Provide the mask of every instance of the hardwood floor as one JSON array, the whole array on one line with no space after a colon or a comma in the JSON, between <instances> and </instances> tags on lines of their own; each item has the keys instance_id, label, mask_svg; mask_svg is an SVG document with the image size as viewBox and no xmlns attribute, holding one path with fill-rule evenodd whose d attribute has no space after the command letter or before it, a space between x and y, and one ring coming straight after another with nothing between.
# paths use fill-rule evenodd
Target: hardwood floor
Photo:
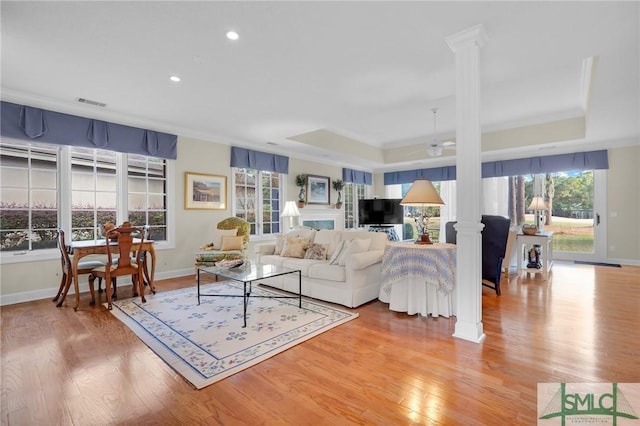
<instances>
[{"instance_id":1,"label":"hardwood floor","mask_svg":"<svg viewBox=\"0 0 640 426\"><path fill-rule=\"evenodd\" d=\"M425 424L434 425L536 425L537 382L640 382L640 267L598 267L556 262L549 280L513 275L502 283L502 296L498 297L489 289L483 288L483 320L486 339L481 345L453 338L455 318L427 318L391 312L386 304L375 301L357 309L360 317L290 349L251 368L201 390L195 390L100 305L90 308L88 293L81 296L81 310L74 313L70 297L61 309L48 300L1 307L2 357L1 409L2 425L189 425L193 424L256 425L341 425L352 424L385 425ZM193 276L156 282L158 291L194 285ZM118 289L120 297L128 297L131 288Z\"/></svg>"}]
</instances>

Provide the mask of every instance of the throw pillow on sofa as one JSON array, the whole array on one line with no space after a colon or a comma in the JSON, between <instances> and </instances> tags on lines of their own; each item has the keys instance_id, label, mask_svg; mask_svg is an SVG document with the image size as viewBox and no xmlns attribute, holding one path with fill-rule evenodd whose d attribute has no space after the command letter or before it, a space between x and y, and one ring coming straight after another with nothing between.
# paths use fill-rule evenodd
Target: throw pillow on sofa
<instances>
[{"instance_id":1,"label":"throw pillow on sofa","mask_svg":"<svg viewBox=\"0 0 640 426\"><path fill-rule=\"evenodd\" d=\"M327 245L327 251L326 256L329 260L334 253L341 239L341 232L333 230L322 229L317 231L314 238L313 243L323 244Z\"/></svg>"},{"instance_id":2,"label":"throw pillow on sofa","mask_svg":"<svg viewBox=\"0 0 640 426\"><path fill-rule=\"evenodd\" d=\"M326 260L327 250L327 244L322 244L312 243L307 249L305 254L304 259L323 260Z\"/></svg>"},{"instance_id":3,"label":"throw pillow on sofa","mask_svg":"<svg viewBox=\"0 0 640 426\"><path fill-rule=\"evenodd\" d=\"M300 227L286 233L287 238L288 237L299 237L307 240L308 241L313 242L316 232L316 230L312 228L304 227Z\"/></svg>"},{"instance_id":4,"label":"throw pillow on sofa","mask_svg":"<svg viewBox=\"0 0 640 426\"><path fill-rule=\"evenodd\" d=\"M307 239L296 237L287 237L282 251L281 256L285 257L300 258L304 258L305 252L309 243Z\"/></svg>"},{"instance_id":5,"label":"throw pillow on sofa","mask_svg":"<svg viewBox=\"0 0 640 426\"><path fill-rule=\"evenodd\" d=\"M281 255L286 241L286 235L282 234L278 234L276 237L276 241L274 253L276 255Z\"/></svg>"},{"instance_id":6,"label":"throw pillow on sofa","mask_svg":"<svg viewBox=\"0 0 640 426\"><path fill-rule=\"evenodd\" d=\"M338 265L338 261L344 250L346 250L345 246L346 244L348 248L348 243L351 243L348 241L340 241L337 246L335 250L331 256L329 262L330 265Z\"/></svg>"},{"instance_id":7,"label":"throw pillow on sofa","mask_svg":"<svg viewBox=\"0 0 640 426\"><path fill-rule=\"evenodd\" d=\"M348 245L345 244L346 248L342 252L338 260L338 266L345 266L347 258L353 254L357 253L366 252L369 248L371 243L371 239L359 239L357 238L350 241Z\"/></svg>"}]
</instances>

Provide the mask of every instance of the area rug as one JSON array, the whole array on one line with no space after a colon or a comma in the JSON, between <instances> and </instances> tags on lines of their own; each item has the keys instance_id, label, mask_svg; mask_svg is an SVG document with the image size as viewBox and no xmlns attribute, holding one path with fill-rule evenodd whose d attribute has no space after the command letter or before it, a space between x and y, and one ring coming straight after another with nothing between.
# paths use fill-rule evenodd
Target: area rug
<instances>
[{"instance_id":1,"label":"area rug","mask_svg":"<svg viewBox=\"0 0 640 426\"><path fill-rule=\"evenodd\" d=\"M129 327L146 345L197 389L205 387L256 364L346 322L357 318L358 314L335 308L329 305L303 298L302 308L298 308L298 299L280 299L254 298L253 295L270 296L283 294L254 284L247 311L247 327L243 329L243 298L219 296L213 297L201 297L201 304L197 305L196 287L163 292L146 296L147 303L141 303L139 297L123 300L114 301L111 313ZM201 294L242 294L242 283L219 282L201 286Z\"/></svg>"}]
</instances>

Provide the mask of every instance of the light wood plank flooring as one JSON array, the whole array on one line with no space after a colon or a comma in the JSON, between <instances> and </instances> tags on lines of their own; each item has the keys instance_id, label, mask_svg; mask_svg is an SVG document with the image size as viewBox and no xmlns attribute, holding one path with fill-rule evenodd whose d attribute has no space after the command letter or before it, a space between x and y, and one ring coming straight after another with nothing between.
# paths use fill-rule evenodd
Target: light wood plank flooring
<instances>
[{"instance_id":1,"label":"light wood plank flooring","mask_svg":"<svg viewBox=\"0 0 640 426\"><path fill-rule=\"evenodd\" d=\"M640 382L640 267L598 267L556 262L548 282L539 276L512 276L503 282L503 294L498 298L492 290L483 288L483 322L487 338L481 345L453 338L455 319L427 318L391 312L386 304L375 301L357 309L360 317L200 391L193 389L102 306L88 307L88 294L82 294L80 312L72 311L73 297L60 309L48 300L1 307L2 333L1 419L3 425L244 425L397 425L418 424L441 425L532 425L536 423L536 389L539 382ZM193 276L156 282L159 291L195 284ZM129 297L131 289L119 289L120 297Z\"/></svg>"}]
</instances>

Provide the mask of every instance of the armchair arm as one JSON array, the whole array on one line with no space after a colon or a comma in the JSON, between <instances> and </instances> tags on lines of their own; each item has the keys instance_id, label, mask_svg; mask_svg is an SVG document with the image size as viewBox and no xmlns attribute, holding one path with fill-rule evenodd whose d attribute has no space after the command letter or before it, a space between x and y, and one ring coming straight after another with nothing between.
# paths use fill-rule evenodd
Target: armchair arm
<instances>
[{"instance_id":1,"label":"armchair arm","mask_svg":"<svg viewBox=\"0 0 640 426\"><path fill-rule=\"evenodd\" d=\"M350 269L355 270L360 270L377 263L381 262L385 250L372 250L372 251L357 253L353 254L346 259L345 266Z\"/></svg>"},{"instance_id":2,"label":"armchair arm","mask_svg":"<svg viewBox=\"0 0 640 426\"><path fill-rule=\"evenodd\" d=\"M213 241L212 243L210 243L200 246L200 250L215 250Z\"/></svg>"}]
</instances>

